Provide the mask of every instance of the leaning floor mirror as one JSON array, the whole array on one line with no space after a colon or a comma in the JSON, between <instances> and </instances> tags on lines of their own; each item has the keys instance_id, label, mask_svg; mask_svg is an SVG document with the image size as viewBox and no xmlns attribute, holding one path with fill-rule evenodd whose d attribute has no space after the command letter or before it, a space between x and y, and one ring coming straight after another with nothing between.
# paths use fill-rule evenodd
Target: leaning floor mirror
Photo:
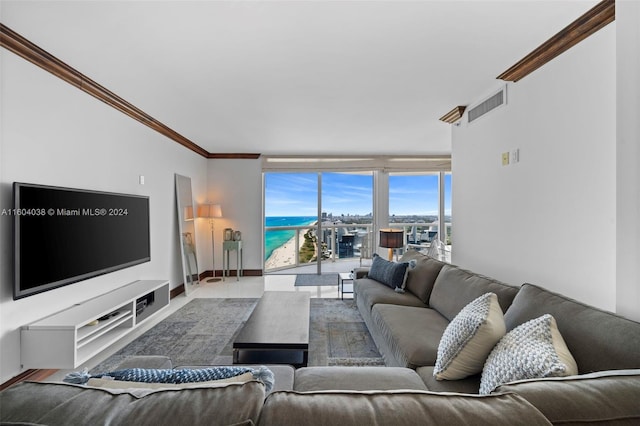
<instances>
[{"instance_id":1,"label":"leaning floor mirror","mask_svg":"<svg viewBox=\"0 0 640 426\"><path fill-rule=\"evenodd\" d=\"M191 178L177 174L175 176L177 214L182 265L185 292L187 296L198 288L199 284L199 276L196 251L195 222L194 222L196 209L194 207L193 197L191 183Z\"/></svg>"}]
</instances>

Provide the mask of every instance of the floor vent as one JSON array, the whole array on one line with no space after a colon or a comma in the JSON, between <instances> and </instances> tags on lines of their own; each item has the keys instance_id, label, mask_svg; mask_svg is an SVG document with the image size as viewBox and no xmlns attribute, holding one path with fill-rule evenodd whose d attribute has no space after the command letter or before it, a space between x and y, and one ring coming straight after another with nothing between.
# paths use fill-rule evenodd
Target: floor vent
<instances>
[{"instance_id":1,"label":"floor vent","mask_svg":"<svg viewBox=\"0 0 640 426\"><path fill-rule=\"evenodd\" d=\"M469 110L468 115L468 121L469 123L477 119L505 103L505 90L501 88L501 90L481 103Z\"/></svg>"}]
</instances>

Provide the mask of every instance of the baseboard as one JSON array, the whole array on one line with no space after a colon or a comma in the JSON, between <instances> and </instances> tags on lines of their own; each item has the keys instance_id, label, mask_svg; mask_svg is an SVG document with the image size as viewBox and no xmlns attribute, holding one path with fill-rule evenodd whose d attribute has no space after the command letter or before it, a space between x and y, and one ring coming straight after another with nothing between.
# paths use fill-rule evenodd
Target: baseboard
<instances>
[{"instance_id":1,"label":"baseboard","mask_svg":"<svg viewBox=\"0 0 640 426\"><path fill-rule=\"evenodd\" d=\"M180 285L170 290L170 299L172 299L183 293L184 293L185 289L184 284L180 284Z\"/></svg>"},{"instance_id":2,"label":"baseboard","mask_svg":"<svg viewBox=\"0 0 640 426\"><path fill-rule=\"evenodd\" d=\"M241 276L263 276L263 270L259 269L245 269L241 271ZM200 274L202 280L206 278L212 277L213 275L211 270L207 270ZM222 270L215 270L215 277L222 277ZM237 276L237 270L229 270L229 276Z\"/></svg>"}]
</instances>

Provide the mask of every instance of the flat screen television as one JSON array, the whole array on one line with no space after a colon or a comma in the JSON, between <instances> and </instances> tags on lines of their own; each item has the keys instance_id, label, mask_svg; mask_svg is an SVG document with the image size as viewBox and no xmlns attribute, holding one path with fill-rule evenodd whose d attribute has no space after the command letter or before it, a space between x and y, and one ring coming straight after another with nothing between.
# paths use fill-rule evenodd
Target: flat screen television
<instances>
[{"instance_id":1,"label":"flat screen television","mask_svg":"<svg viewBox=\"0 0 640 426\"><path fill-rule=\"evenodd\" d=\"M149 261L150 261L149 197L132 195L22 183L15 182L13 186L14 206L12 213L14 217L14 300Z\"/></svg>"}]
</instances>

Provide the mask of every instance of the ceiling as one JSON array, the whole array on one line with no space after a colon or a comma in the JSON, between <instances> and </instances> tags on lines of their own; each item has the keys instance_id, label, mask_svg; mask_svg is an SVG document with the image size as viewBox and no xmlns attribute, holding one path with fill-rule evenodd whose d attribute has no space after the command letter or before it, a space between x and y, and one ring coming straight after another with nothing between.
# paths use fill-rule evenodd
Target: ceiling
<instances>
[{"instance_id":1,"label":"ceiling","mask_svg":"<svg viewBox=\"0 0 640 426\"><path fill-rule=\"evenodd\" d=\"M481 1L9 1L1 0L0 17L1 22L211 153L250 153L307 155L440 154L451 152L450 126L437 119L456 106L474 103L503 83L495 77L596 4L597 0L547 1L537 0Z\"/></svg>"}]
</instances>

